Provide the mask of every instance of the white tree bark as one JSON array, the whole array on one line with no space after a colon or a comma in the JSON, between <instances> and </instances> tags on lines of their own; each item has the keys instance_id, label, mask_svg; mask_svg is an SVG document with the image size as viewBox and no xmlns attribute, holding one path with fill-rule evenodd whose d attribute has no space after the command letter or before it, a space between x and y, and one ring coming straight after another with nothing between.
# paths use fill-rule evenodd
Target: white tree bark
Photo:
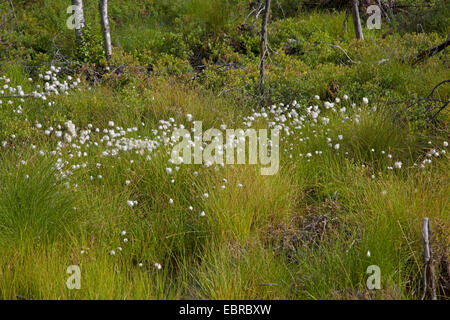
<instances>
[{"instance_id":1,"label":"white tree bark","mask_svg":"<svg viewBox=\"0 0 450 320\"><path fill-rule=\"evenodd\" d=\"M359 40L364 40L360 18L359 11L359 0L352 0L352 12L355 30L356 38Z\"/></svg>"},{"instance_id":2,"label":"white tree bark","mask_svg":"<svg viewBox=\"0 0 450 320\"><path fill-rule=\"evenodd\" d=\"M111 59L112 53L111 36L110 31L110 27L108 13L108 0L100 0L100 7L99 5L101 19L101 23L104 42L104 48L106 56L106 58L108 61Z\"/></svg>"},{"instance_id":3,"label":"white tree bark","mask_svg":"<svg viewBox=\"0 0 450 320\"><path fill-rule=\"evenodd\" d=\"M267 27L269 19L270 13L270 8L271 0L266 0L265 3L265 11L264 16L262 21L261 32L261 44L260 50L261 52L260 65L259 90L262 97L264 93L264 77L265 59L267 52L266 53L267 47Z\"/></svg>"},{"instance_id":4,"label":"white tree bark","mask_svg":"<svg viewBox=\"0 0 450 320\"><path fill-rule=\"evenodd\" d=\"M75 33L77 45L81 44L83 35L82 30L85 26L83 0L72 0L72 4L75 8Z\"/></svg>"}]
</instances>

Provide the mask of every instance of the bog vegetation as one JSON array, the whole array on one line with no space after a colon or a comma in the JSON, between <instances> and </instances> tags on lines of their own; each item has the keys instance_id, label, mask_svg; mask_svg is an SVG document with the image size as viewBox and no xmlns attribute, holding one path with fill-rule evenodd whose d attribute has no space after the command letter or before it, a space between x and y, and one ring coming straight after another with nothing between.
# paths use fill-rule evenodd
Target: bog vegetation
<instances>
[{"instance_id":1,"label":"bog vegetation","mask_svg":"<svg viewBox=\"0 0 450 320\"><path fill-rule=\"evenodd\" d=\"M106 59L97 1L85 1L82 41L76 42L74 30L67 28L69 0L0 1L0 299L60 299L421 299L423 294L423 250L420 228L424 217L430 218L437 298L449 299L450 249L448 114L450 63L446 50L417 60L421 53L447 40L450 22L449 1L396 1L391 10L383 13L381 29L366 29L364 4L360 9L364 40L356 40L348 1L277 0L271 4L263 96L259 88L261 1L231 0L112 0L108 8L112 42L112 59ZM176 165L171 162L172 134L176 128L192 129L194 121L203 121L203 128L280 128L280 171L274 176L262 176L258 165ZM366 269L373 264L381 269L381 290L368 290ZM70 264L81 268L81 289L69 290L66 284Z\"/></svg>"}]
</instances>

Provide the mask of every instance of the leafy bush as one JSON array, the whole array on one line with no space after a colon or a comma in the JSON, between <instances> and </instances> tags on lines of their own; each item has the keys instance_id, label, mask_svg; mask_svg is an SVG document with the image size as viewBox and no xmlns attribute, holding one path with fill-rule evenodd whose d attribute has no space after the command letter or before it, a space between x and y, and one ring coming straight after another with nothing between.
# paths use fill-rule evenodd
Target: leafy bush
<instances>
[{"instance_id":1,"label":"leafy bush","mask_svg":"<svg viewBox=\"0 0 450 320\"><path fill-rule=\"evenodd\" d=\"M100 33L94 31L88 23L83 30L81 45L77 47L76 54L78 60L84 63L98 65L106 65L106 61L104 49L103 44L103 39Z\"/></svg>"}]
</instances>

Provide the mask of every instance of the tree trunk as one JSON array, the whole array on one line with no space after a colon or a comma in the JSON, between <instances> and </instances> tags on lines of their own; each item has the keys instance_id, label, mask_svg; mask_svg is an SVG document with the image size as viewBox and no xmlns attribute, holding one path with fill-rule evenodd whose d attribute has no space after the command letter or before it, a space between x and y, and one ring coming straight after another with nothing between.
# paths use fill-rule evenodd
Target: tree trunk
<instances>
[{"instance_id":1,"label":"tree trunk","mask_svg":"<svg viewBox=\"0 0 450 320\"><path fill-rule=\"evenodd\" d=\"M75 8L75 31L76 41L77 45L80 45L82 41L82 35L83 37L82 29L84 28L85 24L84 15L83 0L72 0L72 4Z\"/></svg>"},{"instance_id":2,"label":"tree trunk","mask_svg":"<svg viewBox=\"0 0 450 320\"><path fill-rule=\"evenodd\" d=\"M110 60L112 55L112 51L111 38L109 21L108 14L108 0L100 0L100 9L101 23L104 42L104 48L106 56L106 58L108 61Z\"/></svg>"},{"instance_id":3,"label":"tree trunk","mask_svg":"<svg viewBox=\"0 0 450 320\"><path fill-rule=\"evenodd\" d=\"M355 30L356 38L359 40L364 40L361 24L359 12L359 0L352 0L352 12Z\"/></svg>"},{"instance_id":4,"label":"tree trunk","mask_svg":"<svg viewBox=\"0 0 450 320\"><path fill-rule=\"evenodd\" d=\"M430 243L431 239L431 233L429 223L429 218L425 217L423 221L422 228L422 238L424 246L424 271L423 275L424 285L424 291L422 296L422 300L424 300L428 291L432 300L437 300L436 288L435 279L436 279L433 259L431 247Z\"/></svg>"},{"instance_id":5,"label":"tree trunk","mask_svg":"<svg viewBox=\"0 0 450 320\"><path fill-rule=\"evenodd\" d=\"M260 70L259 87L260 95L263 96L264 92L264 75L265 61L267 45L267 27L269 19L270 13L270 8L271 0L266 0L265 7L265 11L264 16L262 21L261 34L261 49L260 47L261 52L260 65Z\"/></svg>"}]
</instances>

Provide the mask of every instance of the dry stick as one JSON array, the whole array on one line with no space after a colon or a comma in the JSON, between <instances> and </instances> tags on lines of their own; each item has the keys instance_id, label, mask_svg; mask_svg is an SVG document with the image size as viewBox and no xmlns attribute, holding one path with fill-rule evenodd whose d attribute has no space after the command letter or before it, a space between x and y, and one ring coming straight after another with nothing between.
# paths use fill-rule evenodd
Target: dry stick
<instances>
[{"instance_id":1,"label":"dry stick","mask_svg":"<svg viewBox=\"0 0 450 320\"><path fill-rule=\"evenodd\" d=\"M249 18L254 13L255 13L255 17L253 21L253 26L254 26L259 15L263 9L262 2L263 1L257 1L256 5L252 9L245 19L244 20L243 24L245 24Z\"/></svg>"},{"instance_id":2,"label":"dry stick","mask_svg":"<svg viewBox=\"0 0 450 320\"><path fill-rule=\"evenodd\" d=\"M448 101L446 101L438 110L432 117L432 120L436 119L436 118L440 113L443 110L450 104L450 100Z\"/></svg>"},{"instance_id":3,"label":"dry stick","mask_svg":"<svg viewBox=\"0 0 450 320\"><path fill-rule=\"evenodd\" d=\"M435 119L439 113L443 110L450 104L450 100L441 100L434 97L435 93L439 87L443 85L443 84L450 83L450 79L439 82L435 87L434 87L429 95L423 98L421 98L416 101L407 107L406 109L411 109L413 106L418 105L421 103L428 102L431 104L424 110L422 114L426 114L431 111L434 110L433 106L431 103L435 102L439 103L443 103L443 104L439 109L431 118L431 119Z\"/></svg>"},{"instance_id":4,"label":"dry stick","mask_svg":"<svg viewBox=\"0 0 450 320\"><path fill-rule=\"evenodd\" d=\"M391 19L395 19L394 14L394 10L395 0L389 0L387 6L388 4L388 8Z\"/></svg>"},{"instance_id":5,"label":"dry stick","mask_svg":"<svg viewBox=\"0 0 450 320\"><path fill-rule=\"evenodd\" d=\"M261 53L260 64L260 68L259 87L260 95L263 96L264 92L264 74L265 60L267 44L267 26L270 14L270 0L266 0L265 7L265 12L262 23L261 32L261 48L260 46Z\"/></svg>"},{"instance_id":6,"label":"dry stick","mask_svg":"<svg viewBox=\"0 0 450 320\"><path fill-rule=\"evenodd\" d=\"M255 25L258 19L260 14L264 11L265 7L263 5L263 7L259 9L255 16L253 24L253 26Z\"/></svg>"},{"instance_id":7,"label":"dry stick","mask_svg":"<svg viewBox=\"0 0 450 320\"><path fill-rule=\"evenodd\" d=\"M281 11L284 19L285 17L286 19L285 13L279 1L280 0L276 0L277 4Z\"/></svg>"},{"instance_id":8,"label":"dry stick","mask_svg":"<svg viewBox=\"0 0 450 320\"><path fill-rule=\"evenodd\" d=\"M355 64L359 64L362 62L352 60L345 50L341 47L339 45L333 44L335 45L328 45L328 46L334 47L342 51L347 58L350 62ZM323 46L327 46L325 43Z\"/></svg>"},{"instance_id":9,"label":"dry stick","mask_svg":"<svg viewBox=\"0 0 450 320\"><path fill-rule=\"evenodd\" d=\"M256 7L255 9L252 9L251 11L244 20L243 24L244 23L245 24L249 17L255 12L257 12L257 11Z\"/></svg>"},{"instance_id":10,"label":"dry stick","mask_svg":"<svg viewBox=\"0 0 450 320\"><path fill-rule=\"evenodd\" d=\"M106 57L108 61L111 59L112 53L111 36L110 31L110 27L108 15L108 0L100 0L99 8L100 12L101 20L102 31L104 40L104 46Z\"/></svg>"},{"instance_id":11,"label":"dry stick","mask_svg":"<svg viewBox=\"0 0 450 320\"><path fill-rule=\"evenodd\" d=\"M384 14L388 21L390 21L390 18L388 14L384 8L384 3L381 2L381 0L377 0L378 4L378 6L383 14Z\"/></svg>"},{"instance_id":12,"label":"dry stick","mask_svg":"<svg viewBox=\"0 0 450 320\"><path fill-rule=\"evenodd\" d=\"M432 48L421 52L416 58L413 62L413 64L416 64L421 61L427 58L431 57L436 54L446 49L446 47L450 45L450 33L449 33L447 38L446 41Z\"/></svg>"},{"instance_id":13,"label":"dry stick","mask_svg":"<svg viewBox=\"0 0 450 320\"><path fill-rule=\"evenodd\" d=\"M40 98L38 97L37 96L33 94L28 94L20 95L16 94L18 95L0 95L0 98Z\"/></svg>"},{"instance_id":14,"label":"dry stick","mask_svg":"<svg viewBox=\"0 0 450 320\"><path fill-rule=\"evenodd\" d=\"M422 300L424 300L428 289L428 277L430 280L430 286L431 286L430 290L432 300L437 300L435 281L434 264L433 266L432 252L430 246L430 235L431 233L429 225L429 218L425 217L423 221L422 228L422 238L424 246L424 271L423 275L424 287L424 291L422 296Z\"/></svg>"},{"instance_id":15,"label":"dry stick","mask_svg":"<svg viewBox=\"0 0 450 320\"><path fill-rule=\"evenodd\" d=\"M254 13L255 13L255 16L252 25L254 27L257 21L260 14L264 9L264 6L262 6L262 2L263 1L259 2L259 5L256 9L256 7L253 9L251 11L246 18L245 18L243 23L245 24L250 16Z\"/></svg>"},{"instance_id":16,"label":"dry stick","mask_svg":"<svg viewBox=\"0 0 450 320\"><path fill-rule=\"evenodd\" d=\"M313 45L306 48L313 47L319 47L323 46L336 48L340 50L346 57L349 61L350 62L354 64L361 64L361 62L359 61L354 61L342 47L336 44L316 44L318 45Z\"/></svg>"}]
</instances>

